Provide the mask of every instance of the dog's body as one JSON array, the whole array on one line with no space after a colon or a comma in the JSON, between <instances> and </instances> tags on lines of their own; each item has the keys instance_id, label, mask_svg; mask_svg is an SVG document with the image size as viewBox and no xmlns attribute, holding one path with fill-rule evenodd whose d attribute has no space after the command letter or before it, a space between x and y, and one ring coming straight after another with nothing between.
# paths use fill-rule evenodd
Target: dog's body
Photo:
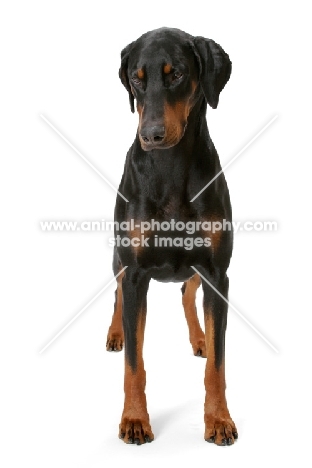
<instances>
[{"instance_id":1,"label":"dog's body","mask_svg":"<svg viewBox=\"0 0 312 468\"><path fill-rule=\"evenodd\" d=\"M219 94L230 77L231 63L227 55L217 43L201 37L193 37L177 29L162 28L145 34L123 50L120 77L129 94L130 104L133 112L135 97L139 116L139 126L135 140L127 155L124 172L119 190L129 201L117 196L114 221L130 223L128 230L115 230L120 243L115 247L113 264L115 276L126 267L118 279L114 314L107 341L107 350L120 350L125 342L125 402L119 435L127 443L142 443L153 440L146 404L145 390L145 373L142 354L146 309L146 297L150 279L184 282L182 289L184 309L190 332L190 340L195 355L208 356L205 374L205 440L221 445L231 445L237 437L237 431L228 411L225 394L224 359L224 344L227 314L227 303L228 279L226 275L232 251L232 230L214 231L200 229L192 234L193 249L185 249L184 245L170 242L179 237L185 239L186 233L177 230L172 221L189 222L231 222L231 204L223 172L197 197L198 192L208 184L221 170L218 156L208 132L206 117L207 101L213 108L217 107ZM196 313L195 294L202 282L204 300L205 336L200 327ZM149 230L140 235L140 223L152 221L170 223L170 228L164 232ZM158 247L158 241L161 236L167 237L167 247ZM140 243L121 242L125 239L140 238Z\"/></svg>"}]
</instances>

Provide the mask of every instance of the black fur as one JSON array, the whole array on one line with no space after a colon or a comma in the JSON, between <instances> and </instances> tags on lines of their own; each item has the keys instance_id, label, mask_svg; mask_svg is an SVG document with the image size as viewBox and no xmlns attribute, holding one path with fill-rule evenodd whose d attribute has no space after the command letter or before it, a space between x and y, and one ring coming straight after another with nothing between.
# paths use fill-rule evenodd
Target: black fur
<instances>
[{"instance_id":1,"label":"black fur","mask_svg":"<svg viewBox=\"0 0 312 468\"><path fill-rule=\"evenodd\" d=\"M163 28L145 34L122 50L120 77L129 94L131 110L134 111L134 98L142 112L142 126L163 125L166 105L173 106L177 102L182 102L192 91L192 82L199 83L192 96L192 109L189 114L183 136L172 147L166 144L143 149L140 138L139 129L132 145L127 154L124 171L119 190L130 202L126 202L117 195L114 219L119 222L133 218L137 222L150 220L167 221L174 219L182 222L217 219L231 221L231 207L227 185L223 173L193 202L189 202L221 169L218 156L209 134L206 119L207 102L213 108L217 107L220 93L230 77L231 63L228 56L218 44L211 40L192 36L176 29ZM155 247L155 234L170 238L181 237L181 232L167 231L162 233L150 233L149 247L137 251L131 247L117 247L114 252L114 268L115 274L121 266L127 266L123 280L123 324L125 332L125 346L126 356L132 368L136 367L136 342L135 333L138 314L146 312L146 294L151 277L160 281L185 281L194 275L193 265L226 297L229 283L226 274L232 251L232 231L223 231L218 248L196 247L190 250L180 247L165 248ZM226 325L227 304L203 281L204 301L213 317L216 333L215 353L217 366L221 364L224 352L224 337ZM180 82L175 83L175 78L162 74L161 70L166 63L172 64L175 69L184 74ZM137 85L133 77L138 69L144 70L144 79ZM116 230L114 236L129 237L130 233ZM182 233L184 237L196 237L203 234L196 232L193 236Z\"/></svg>"}]
</instances>

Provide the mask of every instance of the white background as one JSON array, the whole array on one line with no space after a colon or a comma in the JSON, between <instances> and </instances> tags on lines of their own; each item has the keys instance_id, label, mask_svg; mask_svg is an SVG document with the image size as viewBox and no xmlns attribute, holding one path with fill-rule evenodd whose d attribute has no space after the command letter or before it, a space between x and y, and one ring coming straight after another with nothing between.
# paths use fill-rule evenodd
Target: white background
<instances>
[{"instance_id":1,"label":"white background","mask_svg":"<svg viewBox=\"0 0 312 468\"><path fill-rule=\"evenodd\" d=\"M0 10L1 118L1 321L0 336L1 358L1 465L8 467L83 468L114 466L179 466L179 463L247 467L294 465L307 456L310 443L310 346L310 208L308 201L311 184L311 55L310 18L306 2L259 1L145 2L55 1L3 2ZM39 351L112 277L112 251L107 244L111 233L42 233L39 220L112 220L115 194L39 116L41 112L116 186L120 181L126 152L133 140L138 118L130 113L127 95L118 78L121 48L148 30L162 26L178 27L192 34L212 38L221 44L233 62L233 75L222 93L218 110L207 110L209 128L223 166L276 114L279 118L226 172L235 220L277 220L277 233L237 233L230 271L230 301L280 350L276 355L233 311L229 311L226 351L227 395L230 411L240 433L235 446L222 448L203 442L204 360L193 357L181 303L180 284L150 283L145 351L148 408L156 441L143 447L125 445L117 437L123 401L123 353L106 353L104 344L113 309L113 284L40 356Z\"/></svg>"}]
</instances>

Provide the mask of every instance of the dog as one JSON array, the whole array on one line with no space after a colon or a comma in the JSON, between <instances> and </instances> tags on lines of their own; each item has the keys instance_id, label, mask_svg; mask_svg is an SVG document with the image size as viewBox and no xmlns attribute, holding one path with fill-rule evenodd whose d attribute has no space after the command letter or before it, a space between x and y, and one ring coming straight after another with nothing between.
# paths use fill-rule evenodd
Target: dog
<instances>
[{"instance_id":1,"label":"dog","mask_svg":"<svg viewBox=\"0 0 312 468\"><path fill-rule=\"evenodd\" d=\"M231 229L215 230L209 226L223 222L231 225L231 207L228 189L215 148L209 134L206 119L207 102L214 110L218 106L219 96L231 75L231 61L220 45L210 39L192 36L178 29L161 28L146 33L122 50L119 76L128 93L131 111L134 112L134 100L139 117L139 123L135 139L127 154L121 181L115 207L115 239L113 269L117 282L114 313L108 333L106 346L108 351L119 351L125 346L124 406L118 435L124 442L139 445L154 439L149 419L145 391L146 377L142 353L146 313L146 298L150 280L154 279L163 282L182 282L182 300L189 330L190 342L196 356L208 357L205 370L204 439L220 446L232 445L239 435L228 410L225 394L225 377L224 362L228 283L227 271L232 253L233 238ZM196 312L195 301L196 291L202 284L205 332L201 329ZM190 237L179 228L194 222L197 229ZM159 243L162 233L166 242ZM185 242L191 238L191 245Z\"/></svg>"}]
</instances>

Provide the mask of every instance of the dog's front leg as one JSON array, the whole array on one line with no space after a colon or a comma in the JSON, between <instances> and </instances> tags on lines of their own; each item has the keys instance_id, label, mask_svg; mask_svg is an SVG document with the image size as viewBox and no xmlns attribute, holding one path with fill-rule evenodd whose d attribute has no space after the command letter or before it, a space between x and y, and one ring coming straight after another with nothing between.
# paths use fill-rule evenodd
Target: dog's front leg
<instances>
[{"instance_id":1,"label":"dog's front leg","mask_svg":"<svg viewBox=\"0 0 312 468\"><path fill-rule=\"evenodd\" d=\"M223 298L227 299L228 289L228 279L225 273L218 271L212 276L208 276L207 271L203 273L207 280L210 281L223 297L216 293L211 286L203 280L202 282L204 294L204 305L205 335L207 354L207 360L205 372L205 388L206 392L205 403L205 412L204 416L205 424L205 440L209 442L213 442L219 445L231 445L237 437L237 430L228 410L225 394L225 366L224 362L225 342L225 335L227 319L227 303Z\"/></svg>"},{"instance_id":2,"label":"dog's front leg","mask_svg":"<svg viewBox=\"0 0 312 468\"><path fill-rule=\"evenodd\" d=\"M149 279L144 271L129 266L122 281L123 303L123 324L125 343L125 370L124 385L125 397L124 408L121 421L119 428L119 437L127 443L132 443L141 444L147 442L151 442L154 438L149 421L149 416L147 410L145 391L146 377L142 353L143 349L144 333L146 317L146 297L149 284Z\"/></svg>"}]
</instances>

